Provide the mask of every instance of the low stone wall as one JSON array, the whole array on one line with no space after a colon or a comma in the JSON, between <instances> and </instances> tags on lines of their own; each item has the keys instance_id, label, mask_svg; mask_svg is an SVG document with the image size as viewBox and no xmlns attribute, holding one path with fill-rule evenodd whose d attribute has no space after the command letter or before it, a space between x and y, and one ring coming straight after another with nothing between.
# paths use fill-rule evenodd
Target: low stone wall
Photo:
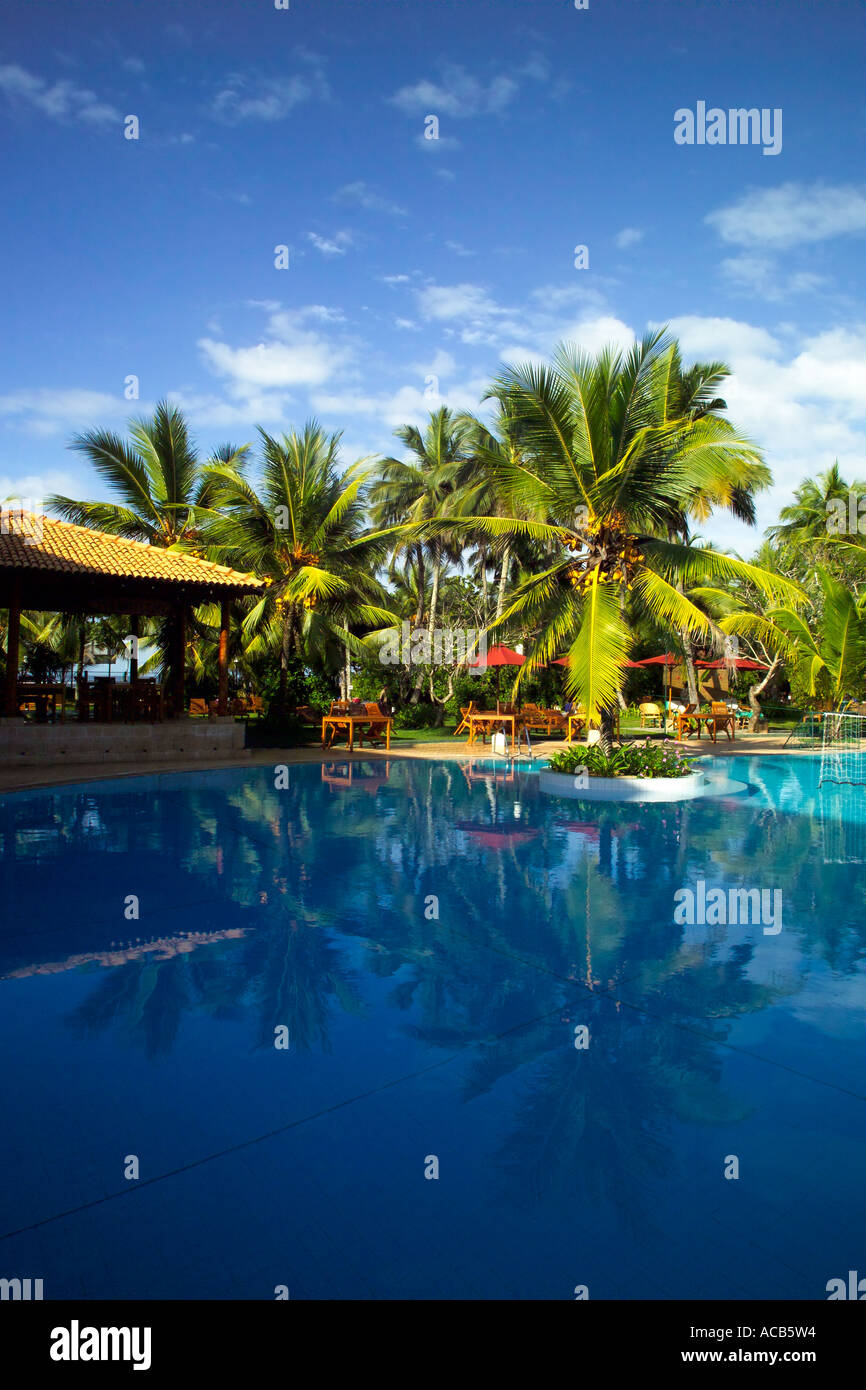
<instances>
[{"instance_id":1,"label":"low stone wall","mask_svg":"<svg viewBox=\"0 0 866 1390\"><path fill-rule=\"evenodd\" d=\"M223 756L237 757L245 749L245 726L230 719L184 719L155 724L104 724L71 722L64 724L29 724L20 719L2 719L0 723L0 767L108 763L150 764L179 759L211 759Z\"/></svg>"}]
</instances>

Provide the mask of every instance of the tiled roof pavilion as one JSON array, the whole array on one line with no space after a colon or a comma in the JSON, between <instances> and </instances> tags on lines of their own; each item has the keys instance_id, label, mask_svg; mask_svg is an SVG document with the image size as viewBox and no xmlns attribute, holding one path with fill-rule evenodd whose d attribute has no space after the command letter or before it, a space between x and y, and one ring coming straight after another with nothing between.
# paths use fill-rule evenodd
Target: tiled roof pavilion
<instances>
[{"instance_id":1,"label":"tiled roof pavilion","mask_svg":"<svg viewBox=\"0 0 866 1390\"><path fill-rule=\"evenodd\" d=\"M128 614L136 632L139 615L170 614L174 619L174 707L182 705L185 614L190 607L207 602L221 603L220 644L220 712L226 707L229 600L262 591L264 581L197 557L125 539L19 509L0 509L0 607L9 609L9 647L17 653L21 609L88 615ZM17 660L7 661L5 696L1 712L11 716L17 712L16 695Z\"/></svg>"},{"instance_id":2,"label":"tiled roof pavilion","mask_svg":"<svg viewBox=\"0 0 866 1390\"><path fill-rule=\"evenodd\" d=\"M0 603L6 607L11 582L16 576L22 589L23 606L58 611L74 611L69 598L84 595L88 588L105 591L100 598L163 598L179 588L190 591L191 598L254 593L264 587L261 580L183 552L164 549L32 513L0 511ZM24 597L29 592L49 595L56 600L54 604L39 602ZM131 611L121 604L117 611ZM98 607L100 613L114 610Z\"/></svg>"}]
</instances>

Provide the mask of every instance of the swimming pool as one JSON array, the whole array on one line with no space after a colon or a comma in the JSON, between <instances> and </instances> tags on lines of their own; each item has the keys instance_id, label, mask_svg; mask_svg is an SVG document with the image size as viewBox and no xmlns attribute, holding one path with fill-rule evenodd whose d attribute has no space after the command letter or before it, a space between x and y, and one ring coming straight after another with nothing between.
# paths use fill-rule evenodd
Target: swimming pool
<instances>
[{"instance_id":1,"label":"swimming pool","mask_svg":"<svg viewBox=\"0 0 866 1390\"><path fill-rule=\"evenodd\" d=\"M817 758L736 759L745 793L671 805L589 804L541 796L533 768L399 759L123 779L9 795L0 803L0 1031L3 1127L0 1202L0 1277L43 1278L45 1298L272 1298L281 1286L294 1298L573 1298L581 1286L594 1298L826 1298L827 1281L866 1265L865 789L818 786ZM760 920L677 925L674 895L699 886L782 892L782 930L773 935Z\"/></svg>"}]
</instances>

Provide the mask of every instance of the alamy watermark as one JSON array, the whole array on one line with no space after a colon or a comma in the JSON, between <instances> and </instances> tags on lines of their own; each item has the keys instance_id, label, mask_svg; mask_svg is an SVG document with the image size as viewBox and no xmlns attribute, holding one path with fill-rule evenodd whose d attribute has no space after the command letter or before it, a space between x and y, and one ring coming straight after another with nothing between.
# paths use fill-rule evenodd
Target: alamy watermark
<instances>
[{"instance_id":1,"label":"alamy watermark","mask_svg":"<svg viewBox=\"0 0 866 1390\"><path fill-rule=\"evenodd\" d=\"M484 674L487 669L487 633L484 629L462 628L435 628L432 633L427 628L411 628L408 621L404 621L399 630L393 629L386 634L380 645L379 660L382 665L458 665L469 662L474 663L467 668L471 674Z\"/></svg>"},{"instance_id":2,"label":"alamy watermark","mask_svg":"<svg viewBox=\"0 0 866 1390\"><path fill-rule=\"evenodd\" d=\"M44 517L43 502L42 498L15 498L0 502L0 535L12 535L21 537L26 545L41 544L43 537L43 521Z\"/></svg>"},{"instance_id":3,"label":"alamy watermark","mask_svg":"<svg viewBox=\"0 0 866 1390\"><path fill-rule=\"evenodd\" d=\"M763 145L763 155L778 155L782 149L782 108L739 108L725 109L707 106L706 101L698 100L695 111L688 108L678 108L674 114L674 142L680 145Z\"/></svg>"},{"instance_id":4,"label":"alamy watermark","mask_svg":"<svg viewBox=\"0 0 866 1390\"><path fill-rule=\"evenodd\" d=\"M829 499L826 503L826 531L832 535L866 535L866 496L849 490L846 497Z\"/></svg>"},{"instance_id":5,"label":"alamy watermark","mask_svg":"<svg viewBox=\"0 0 866 1390\"><path fill-rule=\"evenodd\" d=\"M735 888L708 887L704 880L698 879L695 889L684 887L674 891L674 922L678 925L762 925L764 935L778 935L782 929L782 893L781 889Z\"/></svg>"}]
</instances>

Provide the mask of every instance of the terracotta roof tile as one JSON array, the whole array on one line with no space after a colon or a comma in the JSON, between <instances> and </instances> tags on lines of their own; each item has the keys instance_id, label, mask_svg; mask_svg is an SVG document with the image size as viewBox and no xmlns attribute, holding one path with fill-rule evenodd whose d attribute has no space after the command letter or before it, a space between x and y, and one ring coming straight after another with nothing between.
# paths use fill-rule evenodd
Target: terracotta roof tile
<instances>
[{"instance_id":1,"label":"terracotta roof tile","mask_svg":"<svg viewBox=\"0 0 866 1390\"><path fill-rule=\"evenodd\" d=\"M167 582L185 585L231 588L251 592L262 587L262 580L194 556L118 537L48 517L20 510L4 511L0 510L0 569L85 576L105 576Z\"/></svg>"}]
</instances>

